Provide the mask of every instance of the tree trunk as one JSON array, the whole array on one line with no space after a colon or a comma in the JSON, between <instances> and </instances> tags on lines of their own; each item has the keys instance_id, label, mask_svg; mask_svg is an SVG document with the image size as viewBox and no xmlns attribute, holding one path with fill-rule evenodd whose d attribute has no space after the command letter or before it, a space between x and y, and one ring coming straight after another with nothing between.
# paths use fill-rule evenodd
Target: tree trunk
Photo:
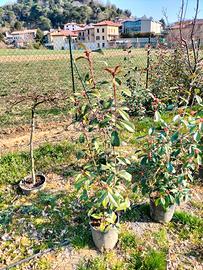
<instances>
[{"instance_id":1,"label":"tree trunk","mask_svg":"<svg viewBox=\"0 0 203 270\"><path fill-rule=\"evenodd\" d=\"M32 108L32 112L31 125L30 142L30 154L31 168L31 172L33 185L35 185L36 184L35 169L34 157L33 152L33 138L35 127L35 108Z\"/></svg>"}]
</instances>

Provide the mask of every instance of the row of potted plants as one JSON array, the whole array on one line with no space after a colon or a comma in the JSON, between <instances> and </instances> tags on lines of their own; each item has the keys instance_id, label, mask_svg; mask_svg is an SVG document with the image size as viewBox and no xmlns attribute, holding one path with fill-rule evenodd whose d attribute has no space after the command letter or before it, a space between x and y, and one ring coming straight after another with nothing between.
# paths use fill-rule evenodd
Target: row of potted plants
<instances>
[{"instance_id":1,"label":"row of potted plants","mask_svg":"<svg viewBox=\"0 0 203 270\"><path fill-rule=\"evenodd\" d=\"M116 244L118 240L118 235L119 213L130 207L129 190L136 188L141 190L144 196L148 195L150 199L150 210L151 216L155 221L164 222L169 222L172 218L176 206L189 197L189 184L193 179L194 173L202 163L202 137L203 125L200 111L187 113L186 107L177 113L170 124L163 120L157 109L155 112L155 126L149 129L144 148L143 155L139 156L140 160L140 172L136 181L132 184L132 177L128 169L131 164L131 159L125 155L120 150L120 146L125 145L121 138L121 134L125 129L129 132L134 132L134 126L128 114L128 108L123 106L123 98L130 95L129 90L124 90L120 87L121 83L117 76L120 70L118 66L114 69L105 68L112 78L112 83L108 92L103 91L102 87L105 82L96 82L95 80L91 52L85 51L85 58L90 64L90 76L86 82L88 86L93 82L93 87L84 88L84 92L82 98L79 93L74 96L74 103L77 104L74 111L81 130L81 134L79 140L81 147L80 154L78 158L82 159L82 168L76 178L75 185L80 196L80 201L88 211L93 240L99 250L107 249L112 249ZM199 106L202 106L202 101L200 97L196 96ZM158 108L158 99L154 98L155 109Z\"/></svg>"},{"instance_id":2,"label":"row of potted plants","mask_svg":"<svg viewBox=\"0 0 203 270\"><path fill-rule=\"evenodd\" d=\"M107 68L103 71L111 76L111 83L105 80L97 82L94 73L94 65L91 52L86 50L83 58L88 61L89 71L82 83L83 93L75 93L73 97L74 107L72 111L75 120L78 124L80 149L77 154L77 158L81 161L81 171L76 175L75 184L81 202L87 210L90 220L90 226L95 244L99 250L114 248L118 240L119 214L129 208L131 203L129 197L130 191L140 189L144 196L149 196L151 217L156 221L163 222L169 222L172 218L176 206L189 197L189 183L193 181L194 173L202 164L202 144L203 120L201 116L201 111L187 112L187 108L179 110L170 123L164 121L157 109L160 101L154 97L155 119L155 124L149 131L145 139L144 149L139 157L140 162L137 176L132 184L132 175L129 171L129 167L132 167L130 155L126 155L121 148L127 144L122 139L121 134L125 131L134 133L135 127L129 116L129 109L123 105L126 98L130 97L131 93L128 89L123 89L117 75L121 72L119 65L112 69ZM56 97L35 96L32 100L32 113L30 145L30 151L32 175L20 182L20 186L24 193L28 194L43 187L45 182L45 177L40 174L35 174L33 151L33 138L35 122L35 111L37 106L45 102L56 102ZM201 97L195 96L200 108L202 104ZM103 90L104 84L107 89Z\"/></svg>"}]
</instances>

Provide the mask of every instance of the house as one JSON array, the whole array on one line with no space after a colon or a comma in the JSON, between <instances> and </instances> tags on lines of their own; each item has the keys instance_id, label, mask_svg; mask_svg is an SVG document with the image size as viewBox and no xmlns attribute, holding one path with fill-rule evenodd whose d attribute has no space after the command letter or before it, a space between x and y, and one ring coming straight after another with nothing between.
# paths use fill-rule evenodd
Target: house
<instances>
[{"instance_id":1,"label":"house","mask_svg":"<svg viewBox=\"0 0 203 270\"><path fill-rule=\"evenodd\" d=\"M119 37L119 29L120 25L121 24L110 21L103 21L93 25L94 27L94 35L95 41L97 48L110 48L115 46L115 42Z\"/></svg>"},{"instance_id":2,"label":"house","mask_svg":"<svg viewBox=\"0 0 203 270\"><path fill-rule=\"evenodd\" d=\"M36 33L37 33L37 29L28 29L20 31L15 31L10 34L11 37L13 38L9 37L9 41L13 42L15 43L17 47L22 47L27 45L35 41Z\"/></svg>"},{"instance_id":3,"label":"house","mask_svg":"<svg viewBox=\"0 0 203 270\"><path fill-rule=\"evenodd\" d=\"M95 41L95 30L93 25L86 25L84 28L78 31L75 32L78 32L78 42L86 44L85 45L85 46L92 50L96 49L97 47L97 45Z\"/></svg>"},{"instance_id":4,"label":"house","mask_svg":"<svg viewBox=\"0 0 203 270\"><path fill-rule=\"evenodd\" d=\"M160 34L162 30L162 24L159 22L155 21L151 18L150 18L142 17L144 18L136 19L132 19L126 20L122 22L122 33L127 34L145 33L149 33Z\"/></svg>"},{"instance_id":5,"label":"house","mask_svg":"<svg viewBox=\"0 0 203 270\"><path fill-rule=\"evenodd\" d=\"M179 42L180 42L181 38L180 29L180 22L175 22L168 30L167 41L169 44L173 44ZM191 41L191 36L193 25L193 20L187 20L181 23L182 34L182 38L187 41L188 45L190 45ZM194 29L194 40L198 41L199 39L201 47L203 44L203 19L197 19Z\"/></svg>"},{"instance_id":6,"label":"house","mask_svg":"<svg viewBox=\"0 0 203 270\"><path fill-rule=\"evenodd\" d=\"M78 24L74 22L70 22L72 23L66 23L64 26L64 30L75 31L81 30L86 26L82 24Z\"/></svg>"},{"instance_id":7,"label":"house","mask_svg":"<svg viewBox=\"0 0 203 270\"><path fill-rule=\"evenodd\" d=\"M7 32L5 32L5 42L8 44L12 44L14 41L14 39L12 35Z\"/></svg>"},{"instance_id":8,"label":"house","mask_svg":"<svg viewBox=\"0 0 203 270\"><path fill-rule=\"evenodd\" d=\"M78 34L68 30L57 30L59 31L55 31L48 33L47 38L47 43L44 45L48 48L51 48L55 50L64 50L69 49L69 42L68 37L71 36L72 40L73 48L74 50L74 44L77 40Z\"/></svg>"}]
</instances>

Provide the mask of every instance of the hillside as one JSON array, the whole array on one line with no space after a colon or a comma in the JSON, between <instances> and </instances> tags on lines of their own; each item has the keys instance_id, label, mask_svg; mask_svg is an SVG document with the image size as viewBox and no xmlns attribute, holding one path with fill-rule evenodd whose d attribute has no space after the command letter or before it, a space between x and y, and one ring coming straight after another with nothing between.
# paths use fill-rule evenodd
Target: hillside
<instances>
[{"instance_id":1,"label":"hillside","mask_svg":"<svg viewBox=\"0 0 203 270\"><path fill-rule=\"evenodd\" d=\"M35 28L39 27L43 30L47 30L53 27L54 28L61 26L65 23L69 22L74 21L78 23L89 23L102 20L109 19L113 20L117 18L122 18L129 17L132 13L128 10L122 10L118 8L114 5L109 4L105 5L98 1L88 0L80 0L76 1L70 0L18 0L16 4L11 4L0 7L0 27L10 27L14 29L20 30L22 26L26 27Z\"/></svg>"}]
</instances>

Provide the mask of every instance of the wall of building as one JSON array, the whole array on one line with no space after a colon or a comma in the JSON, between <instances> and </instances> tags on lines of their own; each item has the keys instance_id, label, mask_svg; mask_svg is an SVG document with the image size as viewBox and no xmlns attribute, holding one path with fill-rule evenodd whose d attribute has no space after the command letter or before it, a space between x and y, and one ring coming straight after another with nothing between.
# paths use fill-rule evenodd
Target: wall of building
<instances>
[{"instance_id":1,"label":"wall of building","mask_svg":"<svg viewBox=\"0 0 203 270\"><path fill-rule=\"evenodd\" d=\"M131 21L127 21L123 23L123 25L122 29L123 33L146 33L153 32L157 34L161 33L161 24L158 22L153 21L150 19L141 19L139 20Z\"/></svg>"},{"instance_id":2,"label":"wall of building","mask_svg":"<svg viewBox=\"0 0 203 270\"><path fill-rule=\"evenodd\" d=\"M64 36L53 36L52 38L52 42L54 50L58 50L67 49L68 45L68 41L66 37Z\"/></svg>"},{"instance_id":3,"label":"wall of building","mask_svg":"<svg viewBox=\"0 0 203 270\"><path fill-rule=\"evenodd\" d=\"M162 25L160 23L152 21L151 24L151 31L150 32L158 34L161 33L162 27Z\"/></svg>"},{"instance_id":4,"label":"wall of building","mask_svg":"<svg viewBox=\"0 0 203 270\"><path fill-rule=\"evenodd\" d=\"M94 32L95 38L95 42L97 43L97 47L100 48L108 48L109 46L109 42L114 40L118 38L119 36L119 27L111 26L95 26Z\"/></svg>"}]
</instances>

